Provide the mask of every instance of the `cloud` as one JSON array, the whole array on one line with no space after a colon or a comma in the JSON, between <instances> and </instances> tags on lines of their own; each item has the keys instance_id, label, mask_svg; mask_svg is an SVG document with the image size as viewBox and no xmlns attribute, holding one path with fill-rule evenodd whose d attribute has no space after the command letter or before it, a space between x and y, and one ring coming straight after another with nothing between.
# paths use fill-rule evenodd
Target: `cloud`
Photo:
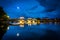
<instances>
[{"instance_id":1,"label":"cloud","mask_svg":"<svg viewBox=\"0 0 60 40\"><path fill-rule=\"evenodd\" d=\"M37 0L38 3L43 6L47 9L46 11L50 12L56 10L58 6L60 6L59 4L60 0Z\"/></svg>"}]
</instances>

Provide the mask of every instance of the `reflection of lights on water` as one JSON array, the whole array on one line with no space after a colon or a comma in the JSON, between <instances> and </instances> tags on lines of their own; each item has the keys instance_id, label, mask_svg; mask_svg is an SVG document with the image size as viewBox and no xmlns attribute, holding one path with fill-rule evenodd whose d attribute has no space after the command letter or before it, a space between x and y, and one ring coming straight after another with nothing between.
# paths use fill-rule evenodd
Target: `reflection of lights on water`
<instances>
[{"instance_id":1,"label":"reflection of lights on water","mask_svg":"<svg viewBox=\"0 0 60 40\"><path fill-rule=\"evenodd\" d=\"M48 22L51 24L52 24L52 22Z\"/></svg>"},{"instance_id":2,"label":"reflection of lights on water","mask_svg":"<svg viewBox=\"0 0 60 40\"><path fill-rule=\"evenodd\" d=\"M16 33L17 37L21 34L17 33L17 35Z\"/></svg>"},{"instance_id":3,"label":"reflection of lights on water","mask_svg":"<svg viewBox=\"0 0 60 40\"><path fill-rule=\"evenodd\" d=\"M57 23L57 22L55 22L55 26ZM54 20L56 21L56 19Z\"/></svg>"},{"instance_id":4,"label":"reflection of lights on water","mask_svg":"<svg viewBox=\"0 0 60 40\"><path fill-rule=\"evenodd\" d=\"M24 25L19 25L20 27L24 27Z\"/></svg>"},{"instance_id":5,"label":"reflection of lights on water","mask_svg":"<svg viewBox=\"0 0 60 40\"><path fill-rule=\"evenodd\" d=\"M57 24L57 22L54 23Z\"/></svg>"},{"instance_id":6,"label":"reflection of lights on water","mask_svg":"<svg viewBox=\"0 0 60 40\"><path fill-rule=\"evenodd\" d=\"M37 24L40 24L40 20L37 20Z\"/></svg>"}]
</instances>

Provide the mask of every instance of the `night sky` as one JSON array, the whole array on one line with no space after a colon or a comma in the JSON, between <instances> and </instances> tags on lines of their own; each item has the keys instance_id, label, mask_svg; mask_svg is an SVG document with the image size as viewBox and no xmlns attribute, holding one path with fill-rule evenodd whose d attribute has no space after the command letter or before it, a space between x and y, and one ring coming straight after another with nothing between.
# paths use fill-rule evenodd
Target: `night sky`
<instances>
[{"instance_id":1,"label":"night sky","mask_svg":"<svg viewBox=\"0 0 60 40\"><path fill-rule=\"evenodd\" d=\"M0 6L2 6L4 10L7 14L9 16L11 17L9 18L19 18L20 16L24 16L26 18L30 18L28 17L35 18L51 18L49 19L54 18L60 18L60 0L0 0ZM49 23L51 24L43 24L32 26L31 27L26 25L24 26L26 27L22 28L18 26L9 26L9 28L5 34L4 35L2 39L3 40L27 40L31 39L36 40L42 39L43 40L45 36L49 35L50 38L50 35L53 35L52 40L53 38L57 38L60 39L60 25L58 24L53 24ZM56 36L57 37L55 37L55 36Z\"/></svg>"}]
</instances>

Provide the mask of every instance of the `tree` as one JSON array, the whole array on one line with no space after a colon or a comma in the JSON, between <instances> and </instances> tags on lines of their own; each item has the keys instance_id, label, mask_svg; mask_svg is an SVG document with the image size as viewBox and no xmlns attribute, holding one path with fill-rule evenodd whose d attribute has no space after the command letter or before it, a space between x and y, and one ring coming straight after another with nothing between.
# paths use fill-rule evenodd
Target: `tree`
<instances>
[{"instance_id":1,"label":"tree","mask_svg":"<svg viewBox=\"0 0 60 40\"><path fill-rule=\"evenodd\" d=\"M0 7L0 40L1 40L4 34L7 30L8 24L7 25L6 21L9 20L9 18L5 12L4 11L2 7Z\"/></svg>"}]
</instances>

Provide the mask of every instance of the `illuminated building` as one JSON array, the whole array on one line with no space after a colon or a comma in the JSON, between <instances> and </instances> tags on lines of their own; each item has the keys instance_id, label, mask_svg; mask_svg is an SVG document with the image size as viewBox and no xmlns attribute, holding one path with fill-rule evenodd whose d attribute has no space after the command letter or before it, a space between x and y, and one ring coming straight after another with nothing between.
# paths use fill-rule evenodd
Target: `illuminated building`
<instances>
[{"instance_id":1,"label":"illuminated building","mask_svg":"<svg viewBox=\"0 0 60 40\"><path fill-rule=\"evenodd\" d=\"M26 25L27 23L29 27L30 26L32 25L32 18L28 18L26 22Z\"/></svg>"},{"instance_id":2,"label":"illuminated building","mask_svg":"<svg viewBox=\"0 0 60 40\"><path fill-rule=\"evenodd\" d=\"M32 21L33 26L34 25L37 25L37 19L34 18Z\"/></svg>"},{"instance_id":3,"label":"illuminated building","mask_svg":"<svg viewBox=\"0 0 60 40\"><path fill-rule=\"evenodd\" d=\"M41 23L45 23L43 24L49 23L60 24L60 19L49 19L47 18L43 19L37 18L29 18L25 19L24 17L20 17L19 19L14 19L2 20L3 22L1 23L8 25L17 26L19 25L20 27L24 27L25 23L26 24L29 26L35 25L39 25ZM7 23L8 23L9 24L7 24Z\"/></svg>"},{"instance_id":4,"label":"illuminated building","mask_svg":"<svg viewBox=\"0 0 60 40\"><path fill-rule=\"evenodd\" d=\"M24 17L20 17L20 20L18 22L20 25L20 27L24 27L25 22Z\"/></svg>"}]
</instances>

